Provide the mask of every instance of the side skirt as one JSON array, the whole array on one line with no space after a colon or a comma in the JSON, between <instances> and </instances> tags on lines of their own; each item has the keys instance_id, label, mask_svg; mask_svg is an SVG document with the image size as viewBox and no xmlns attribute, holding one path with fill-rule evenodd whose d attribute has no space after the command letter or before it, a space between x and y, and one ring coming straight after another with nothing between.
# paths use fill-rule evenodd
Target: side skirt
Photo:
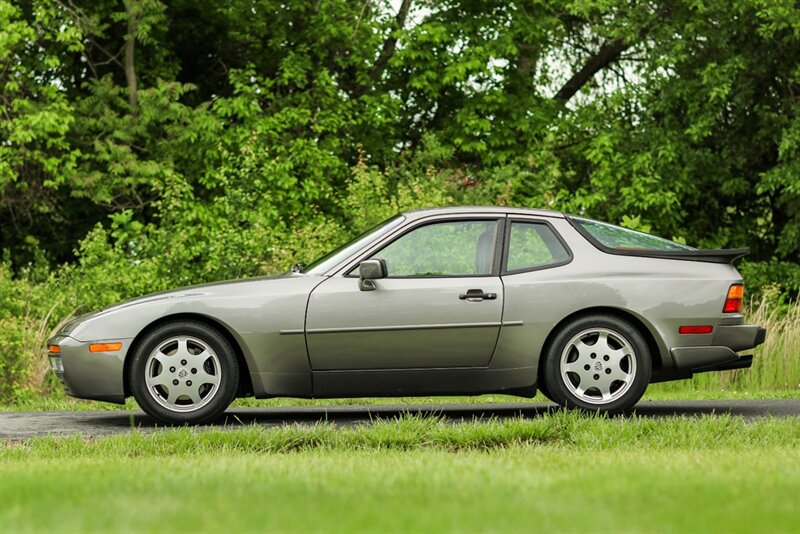
<instances>
[{"instance_id":1,"label":"side skirt","mask_svg":"<svg viewBox=\"0 0 800 534\"><path fill-rule=\"evenodd\" d=\"M473 395L489 393L501 393L529 397L535 396L537 373L536 366L510 369L466 368L448 369L313 371L314 398L358 397L371 396L379 397L398 396L445 395Z\"/></svg>"}]
</instances>

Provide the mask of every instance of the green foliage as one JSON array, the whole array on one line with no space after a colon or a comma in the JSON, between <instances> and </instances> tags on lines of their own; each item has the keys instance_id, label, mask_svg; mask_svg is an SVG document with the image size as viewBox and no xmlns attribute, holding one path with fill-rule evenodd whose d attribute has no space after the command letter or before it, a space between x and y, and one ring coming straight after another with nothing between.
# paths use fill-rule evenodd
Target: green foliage
<instances>
[{"instance_id":1,"label":"green foliage","mask_svg":"<svg viewBox=\"0 0 800 534\"><path fill-rule=\"evenodd\" d=\"M790 300L800 294L800 263L785 261L779 261L774 259L770 261L755 262L745 260L739 263L738 268L746 282L747 294L746 298L758 303L765 295L771 295L774 300L778 294L777 300Z\"/></svg>"},{"instance_id":2,"label":"green foliage","mask_svg":"<svg viewBox=\"0 0 800 534\"><path fill-rule=\"evenodd\" d=\"M4 353L0 361L0 402L19 401L29 399L38 394L52 392L54 381L43 353L44 343L52 325L58 322L58 317L69 314L61 299L52 295L48 290L52 278L37 282L27 278L12 278L9 261L2 261L0 265L0 337Z\"/></svg>"}]
</instances>

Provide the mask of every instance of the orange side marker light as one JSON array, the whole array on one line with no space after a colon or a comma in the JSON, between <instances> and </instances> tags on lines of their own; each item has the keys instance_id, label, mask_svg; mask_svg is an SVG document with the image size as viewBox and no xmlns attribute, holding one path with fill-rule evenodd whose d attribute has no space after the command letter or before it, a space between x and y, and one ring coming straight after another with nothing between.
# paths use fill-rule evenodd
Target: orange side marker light
<instances>
[{"instance_id":1,"label":"orange side marker light","mask_svg":"<svg viewBox=\"0 0 800 534\"><path fill-rule=\"evenodd\" d=\"M112 352L120 350L122 346L122 343L118 342L116 343L106 343L90 344L89 347L90 352Z\"/></svg>"}]
</instances>

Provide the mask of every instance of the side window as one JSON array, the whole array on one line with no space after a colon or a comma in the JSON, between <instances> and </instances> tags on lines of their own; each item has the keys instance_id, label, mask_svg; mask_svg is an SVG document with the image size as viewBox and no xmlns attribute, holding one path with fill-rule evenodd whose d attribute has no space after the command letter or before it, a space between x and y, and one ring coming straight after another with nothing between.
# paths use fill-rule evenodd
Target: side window
<instances>
[{"instance_id":1,"label":"side window","mask_svg":"<svg viewBox=\"0 0 800 534\"><path fill-rule=\"evenodd\" d=\"M506 272L526 270L563 262L569 259L569 253L547 224L520 222L512 222L511 225Z\"/></svg>"},{"instance_id":2,"label":"side window","mask_svg":"<svg viewBox=\"0 0 800 534\"><path fill-rule=\"evenodd\" d=\"M373 255L371 259L384 259L387 263L389 277L454 276L486 275L491 274L495 244L497 221L459 221L435 223L420 227L401 237Z\"/></svg>"}]
</instances>

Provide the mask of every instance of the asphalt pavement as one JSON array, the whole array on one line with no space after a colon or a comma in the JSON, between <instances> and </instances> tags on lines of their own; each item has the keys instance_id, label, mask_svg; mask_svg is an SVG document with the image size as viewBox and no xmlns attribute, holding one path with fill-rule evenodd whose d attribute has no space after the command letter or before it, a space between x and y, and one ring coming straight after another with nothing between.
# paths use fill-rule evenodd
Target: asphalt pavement
<instances>
[{"instance_id":1,"label":"asphalt pavement","mask_svg":"<svg viewBox=\"0 0 800 534\"><path fill-rule=\"evenodd\" d=\"M534 417L560 409L553 404L522 402L518 403L409 404L280 407L230 409L212 426L232 428L254 425L269 427L296 424L313 424L322 421L344 426L368 423L377 418L392 418L407 414L442 417L454 422L493 418ZM40 436L64 436L76 434L91 437L129 432L133 428L145 432L157 431L167 427L157 423L143 412L124 410L102 411L40 411L0 413L0 439L17 440ZM643 401L634 408L637 415L647 417L671 417L727 414L749 418L800 416L800 398L788 399L758 400L668 401Z\"/></svg>"}]
</instances>

